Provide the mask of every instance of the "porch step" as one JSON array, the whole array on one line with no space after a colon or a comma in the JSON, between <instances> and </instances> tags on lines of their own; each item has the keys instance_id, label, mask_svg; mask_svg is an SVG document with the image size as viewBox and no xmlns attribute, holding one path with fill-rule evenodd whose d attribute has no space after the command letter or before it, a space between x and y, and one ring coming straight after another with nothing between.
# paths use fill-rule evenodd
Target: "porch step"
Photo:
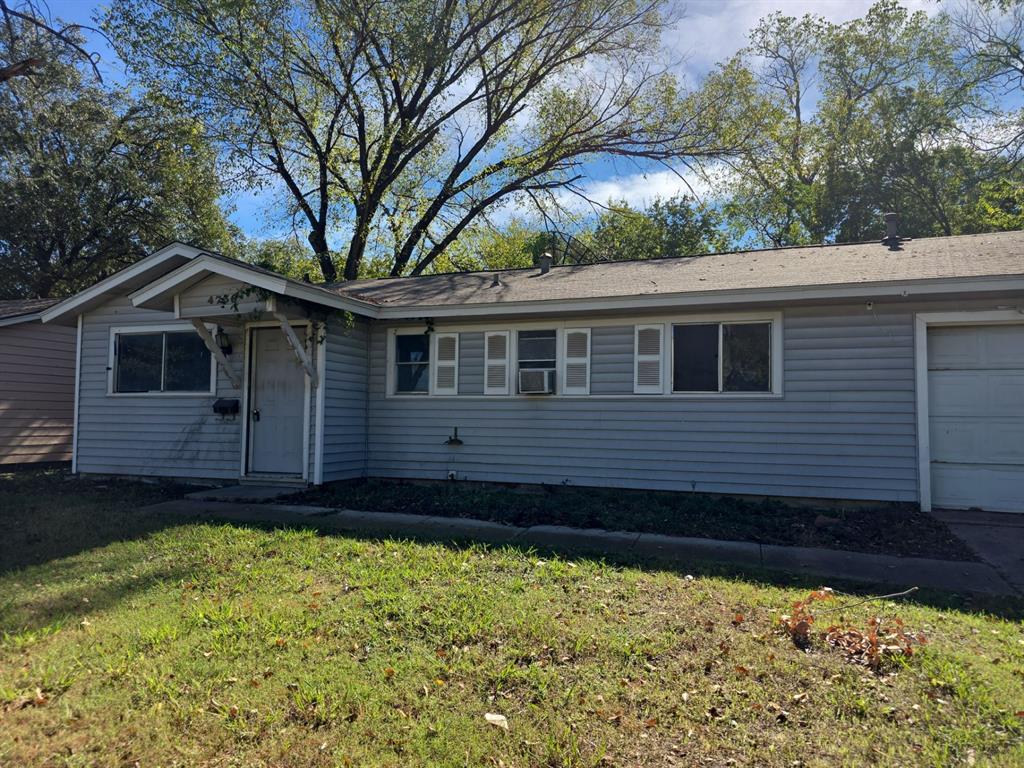
<instances>
[{"instance_id":1,"label":"porch step","mask_svg":"<svg viewBox=\"0 0 1024 768\"><path fill-rule=\"evenodd\" d=\"M257 485L247 484L237 485L198 491L186 494L185 498L200 501L241 501L257 502L275 499L296 493L305 488L305 484Z\"/></svg>"}]
</instances>

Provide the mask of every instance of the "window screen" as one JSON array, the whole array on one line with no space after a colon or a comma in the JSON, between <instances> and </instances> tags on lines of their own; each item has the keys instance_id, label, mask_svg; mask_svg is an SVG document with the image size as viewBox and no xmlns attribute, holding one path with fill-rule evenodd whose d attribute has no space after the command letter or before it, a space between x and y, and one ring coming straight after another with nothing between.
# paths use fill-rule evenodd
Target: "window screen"
<instances>
[{"instance_id":1,"label":"window screen","mask_svg":"<svg viewBox=\"0 0 1024 768\"><path fill-rule=\"evenodd\" d=\"M518 368L523 369L552 369L556 368L557 351L556 330L551 330L518 331Z\"/></svg>"},{"instance_id":2,"label":"window screen","mask_svg":"<svg viewBox=\"0 0 1024 768\"><path fill-rule=\"evenodd\" d=\"M673 330L673 390L681 392L719 392L719 324L701 324L699 325L676 325Z\"/></svg>"},{"instance_id":3,"label":"window screen","mask_svg":"<svg viewBox=\"0 0 1024 768\"><path fill-rule=\"evenodd\" d=\"M757 322L753 323L719 323L674 325L673 330L673 392L771 392L771 322Z\"/></svg>"},{"instance_id":4,"label":"window screen","mask_svg":"<svg viewBox=\"0 0 1024 768\"><path fill-rule=\"evenodd\" d=\"M132 333L118 334L116 340L115 393L172 392L211 392L211 357L203 342L197 334L191 331L180 332Z\"/></svg>"},{"instance_id":5,"label":"window screen","mask_svg":"<svg viewBox=\"0 0 1024 768\"><path fill-rule=\"evenodd\" d=\"M399 335L395 337L395 355L396 369L395 374L396 392L401 393L427 394L429 390L429 337L425 334L415 334Z\"/></svg>"}]
</instances>

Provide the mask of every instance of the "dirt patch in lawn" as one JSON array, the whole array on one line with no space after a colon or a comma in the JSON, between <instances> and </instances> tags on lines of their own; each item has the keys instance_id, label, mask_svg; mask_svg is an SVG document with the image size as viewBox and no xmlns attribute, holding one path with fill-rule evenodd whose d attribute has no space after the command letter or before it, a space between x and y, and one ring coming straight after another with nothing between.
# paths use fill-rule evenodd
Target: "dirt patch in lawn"
<instances>
[{"instance_id":1,"label":"dirt patch in lawn","mask_svg":"<svg viewBox=\"0 0 1024 768\"><path fill-rule=\"evenodd\" d=\"M861 506L820 508L789 504L773 499L756 500L700 494L585 488L553 488L527 492L522 489L450 483L429 484L382 480L368 480L329 484L288 498L288 503L305 503L349 509L480 519L520 526L549 525L634 531L790 546L821 547L862 552L955 560L978 560L974 552L939 521L911 505L867 507Z\"/></svg>"}]
</instances>

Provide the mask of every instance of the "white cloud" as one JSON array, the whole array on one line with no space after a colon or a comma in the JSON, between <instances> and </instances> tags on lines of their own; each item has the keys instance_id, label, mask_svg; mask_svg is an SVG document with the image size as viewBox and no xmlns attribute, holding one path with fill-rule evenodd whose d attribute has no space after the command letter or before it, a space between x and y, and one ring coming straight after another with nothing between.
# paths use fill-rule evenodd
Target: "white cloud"
<instances>
[{"instance_id":1,"label":"white cloud","mask_svg":"<svg viewBox=\"0 0 1024 768\"><path fill-rule=\"evenodd\" d=\"M665 35L664 41L669 50L684 57L687 74L695 82L718 63L733 55L746 44L749 31L761 18L777 11L799 17L809 13L819 15L834 23L841 23L864 15L875 0L690 0L684 4L684 16L674 29ZM938 12L943 4L925 0L903 0L902 5L911 11L925 10L931 13Z\"/></svg>"},{"instance_id":2,"label":"white cloud","mask_svg":"<svg viewBox=\"0 0 1024 768\"><path fill-rule=\"evenodd\" d=\"M703 196L708 190L708 183L695 173L682 169L679 174L668 169L653 172L614 176L608 178L588 180L581 185L582 196L563 190L557 196L560 204L572 211L585 214L595 208L588 200L601 205L614 201L624 201L634 208L644 208L658 198L667 199L679 194Z\"/></svg>"}]
</instances>

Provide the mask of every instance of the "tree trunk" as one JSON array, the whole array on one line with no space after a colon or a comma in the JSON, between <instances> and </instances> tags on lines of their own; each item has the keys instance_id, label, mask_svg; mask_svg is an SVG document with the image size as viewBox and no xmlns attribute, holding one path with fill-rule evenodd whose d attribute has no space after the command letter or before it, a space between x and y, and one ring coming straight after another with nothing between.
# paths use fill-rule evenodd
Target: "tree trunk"
<instances>
[{"instance_id":1,"label":"tree trunk","mask_svg":"<svg viewBox=\"0 0 1024 768\"><path fill-rule=\"evenodd\" d=\"M334 282L337 278L337 271L332 259L327 243L325 234L323 230L318 228L310 232L307 239L314 251L319 263L323 277L326 282Z\"/></svg>"},{"instance_id":2,"label":"tree trunk","mask_svg":"<svg viewBox=\"0 0 1024 768\"><path fill-rule=\"evenodd\" d=\"M369 224L357 208L356 215L356 221L344 269L344 280L351 280L357 279L359 275L359 268L364 255L369 233Z\"/></svg>"}]
</instances>

